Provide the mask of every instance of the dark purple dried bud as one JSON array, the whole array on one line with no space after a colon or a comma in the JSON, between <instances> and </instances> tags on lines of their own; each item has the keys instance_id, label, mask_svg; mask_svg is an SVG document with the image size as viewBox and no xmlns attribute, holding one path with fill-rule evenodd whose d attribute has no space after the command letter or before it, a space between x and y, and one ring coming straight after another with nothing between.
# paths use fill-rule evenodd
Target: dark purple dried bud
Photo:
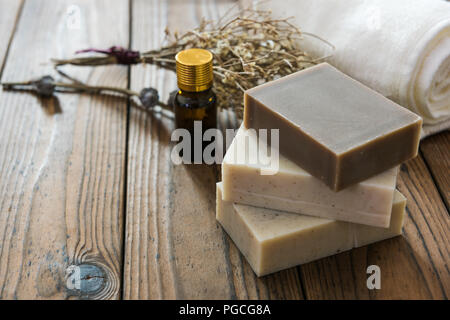
<instances>
[{"instance_id":1,"label":"dark purple dried bud","mask_svg":"<svg viewBox=\"0 0 450 320\"><path fill-rule=\"evenodd\" d=\"M108 49L111 53L108 54L116 57L118 63L121 64L127 65L131 64L135 64L139 61L140 55L141 54L137 51L128 50L128 49L118 46L114 46Z\"/></svg>"},{"instance_id":2,"label":"dark purple dried bud","mask_svg":"<svg viewBox=\"0 0 450 320\"><path fill-rule=\"evenodd\" d=\"M43 77L33 83L35 89L38 94L42 96L49 97L53 95L55 88L54 79L50 76L43 76Z\"/></svg>"},{"instance_id":3,"label":"dark purple dried bud","mask_svg":"<svg viewBox=\"0 0 450 320\"><path fill-rule=\"evenodd\" d=\"M140 58L140 52L131 50L118 46L113 46L108 49L104 50L100 49L92 48L81 50L76 51L76 54L82 53L93 52L107 54L105 55L116 57L117 63L126 65L135 64L139 62Z\"/></svg>"},{"instance_id":4,"label":"dark purple dried bud","mask_svg":"<svg viewBox=\"0 0 450 320\"><path fill-rule=\"evenodd\" d=\"M139 97L139 99L144 107L147 109L150 109L157 105L159 101L159 95L157 90L153 88L145 88L141 90Z\"/></svg>"}]
</instances>

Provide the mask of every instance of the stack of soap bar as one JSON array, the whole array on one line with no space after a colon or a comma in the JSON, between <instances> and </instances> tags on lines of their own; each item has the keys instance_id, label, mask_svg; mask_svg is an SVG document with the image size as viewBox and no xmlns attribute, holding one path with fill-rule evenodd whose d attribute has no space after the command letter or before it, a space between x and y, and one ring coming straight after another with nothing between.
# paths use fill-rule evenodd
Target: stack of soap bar
<instances>
[{"instance_id":1,"label":"stack of soap bar","mask_svg":"<svg viewBox=\"0 0 450 320\"><path fill-rule=\"evenodd\" d=\"M222 200L222 185L217 183L217 200L216 217L223 227L246 258L256 274L261 276L351 249L396 236L401 234L406 200L400 192L395 192L389 228L379 228L301 215L237 204Z\"/></svg>"},{"instance_id":2,"label":"stack of soap bar","mask_svg":"<svg viewBox=\"0 0 450 320\"><path fill-rule=\"evenodd\" d=\"M398 167L390 169L376 176L354 185L339 192L335 192L322 182L282 155L279 156L278 172L272 175L262 175L261 171L269 164L262 164L257 154L258 140L254 130L247 130L241 126L229 148L222 163L223 195L225 201L234 202L255 206L326 218L381 227L389 227L392 202L395 189ZM260 142L259 148L266 148Z\"/></svg>"},{"instance_id":3,"label":"stack of soap bar","mask_svg":"<svg viewBox=\"0 0 450 320\"><path fill-rule=\"evenodd\" d=\"M418 116L347 76L329 65L324 63L246 91L244 98L244 122L228 149L222 164L222 183L217 184L217 199L216 218L248 260L256 274L260 276L395 236L401 234L406 200L395 188L399 164L417 155L422 119Z\"/></svg>"},{"instance_id":4,"label":"stack of soap bar","mask_svg":"<svg viewBox=\"0 0 450 320\"><path fill-rule=\"evenodd\" d=\"M332 189L338 191L369 178L416 156L419 142L422 120L419 116L400 106L344 74L328 64L324 63L245 91L244 100L244 127L256 129L279 129L280 141L279 152L311 174L320 179Z\"/></svg>"}]
</instances>

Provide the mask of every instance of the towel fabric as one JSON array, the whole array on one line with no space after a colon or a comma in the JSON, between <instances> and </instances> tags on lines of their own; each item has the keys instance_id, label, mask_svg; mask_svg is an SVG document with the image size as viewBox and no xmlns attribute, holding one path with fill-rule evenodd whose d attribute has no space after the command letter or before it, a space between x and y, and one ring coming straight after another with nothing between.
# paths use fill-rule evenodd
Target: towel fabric
<instances>
[{"instance_id":1,"label":"towel fabric","mask_svg":"<svg viewBox=\"0 0 450 320\"><path fill-rule=\"evenodd\" d=\"M423 136L450 128L450 2L442 0L286 0L282 1L271 1L253 2L257 8L271 9L275 18L280 17L293 16L296 24L304 31L318 36L328 41L336 48L331 52L330 47L311 37L305 36L304 47L314 56L326 56L331 54L327 61L349 75L403 106L422 116L424 121Z\"/></svg>"}]
</instances>

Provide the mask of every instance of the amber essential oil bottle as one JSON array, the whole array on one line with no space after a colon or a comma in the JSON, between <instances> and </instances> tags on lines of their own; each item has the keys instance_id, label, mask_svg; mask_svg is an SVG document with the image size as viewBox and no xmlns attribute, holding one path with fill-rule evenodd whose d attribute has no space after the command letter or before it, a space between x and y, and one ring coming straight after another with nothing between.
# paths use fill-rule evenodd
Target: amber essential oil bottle
<instances>
[{"instance_id":1,"label":"amber essential oil bottle","mask_svg":"<svg viewBox=\"0 0 450 320\"><path fill-rule=\"evenodd\" d=\"M208 50L193 48L179 52L175 57L176 63L177 83L179 89L174 99L174 108L176 128L182 128L186 129L190 132L192 138L194 131L194 121L201 121L203 134L208 129L216 128L217 124L217 119L216 96L212 88L213 84L213 55ZM202 142L202 150L211 142ZM191 139L193 147L195 142Z\"/></svg>"}]
</instances>

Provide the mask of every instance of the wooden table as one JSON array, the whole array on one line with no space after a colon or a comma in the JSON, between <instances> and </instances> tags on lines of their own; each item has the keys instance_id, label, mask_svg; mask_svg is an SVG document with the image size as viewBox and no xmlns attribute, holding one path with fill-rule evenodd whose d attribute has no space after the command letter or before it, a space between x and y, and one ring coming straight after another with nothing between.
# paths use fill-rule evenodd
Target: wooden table
<instances>
[{"instance_id":1,"label":"wooden table","mask_svg":"<svg viewBox=\"0 0 450 320\"><path fill-rule=\"evenodd\" d=\"M450 294L449 260L450 135L448 131L423 140L418 157L402 166L397 188L408 198L404 235L260 278L256 277L243 257L215 220L215 184L220 178L220 168L215 166L175 166L170 162L172 120L163 114L150 114L130 107L127 101L112 97L68 94L59 94L57 99L41 99L30 94L0 91L0 297L4 299L53 299L70 298L133 299L189 298L198 299L386 299L394 298L447 299ZM217 19L234 2L228 1L169 1L121 0L109 1L58 0L0 0L0 61L2 81L24 80L54 73L49 59L71 57L76 49L117 45L144 50L160 47L166 27L182 30L196 26L202 17ZM71 74L89 83L127 87L139 90L146 85L156 87L165 100L176 84L174 74L151 66L116 67L66 68ZM381 267L381 290L368 290L366 269L371 263ZM75 265L81 276L81 289L66 284ZM222 123L230 127L237 127L237 119L226 112L221 115Z\"/></svg>"}]
</instances>

